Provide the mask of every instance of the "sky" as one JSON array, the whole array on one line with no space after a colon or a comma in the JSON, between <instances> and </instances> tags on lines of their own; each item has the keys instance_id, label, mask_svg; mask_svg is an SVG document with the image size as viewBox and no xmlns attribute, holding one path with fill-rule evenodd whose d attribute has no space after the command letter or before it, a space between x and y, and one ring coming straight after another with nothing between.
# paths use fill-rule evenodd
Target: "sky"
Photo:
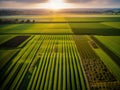
<instances>
[{"instance_id":1,"label":"sky","mask_svg":"<svg viewBox=\"0 0 120 90\"><path fill-rule=\"evenodd\" d=\"M61 1L63 0L51 0L52 1L53 1L53 3L54 5L59 6L63 8L120 8L120 0L67 0ZM12 9L10 8L17 9L25 9L23 8L28 9L33 9L40 8L38 9L47 8L45 7L49 8L49 4L50 0L6 0L0 0L0 8L5 8ZM54 4L54 2L54 1L59 2L60 1L64 2L64 6L62 2L61 5L57 4L56 3Z\"/></svg>"}]
</instances>

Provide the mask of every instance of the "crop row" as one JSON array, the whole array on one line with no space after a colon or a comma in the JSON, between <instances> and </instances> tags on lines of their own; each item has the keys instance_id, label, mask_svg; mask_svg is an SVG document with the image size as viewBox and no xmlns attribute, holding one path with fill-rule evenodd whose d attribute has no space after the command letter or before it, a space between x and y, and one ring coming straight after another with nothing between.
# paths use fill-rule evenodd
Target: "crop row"
<instances>
[{"instance_id":1,"label":"crop row","mask_svg":"<svg viewBox=\"0 0 120 90\"><path fill-rule=\"evenodd\" d=\"M46 89L53 90L64 90L68 89L69 90L80 90L80 89L84 90L86 89L86 85L81 67L80 58L75 44L74 41L70 35L35 35L19 52L16 56L17 57L13 58L12 62L6 70L0 77L1 85L0 83L2 89L23 89L21 90L28 89L33 89L48 90Z\"/></svg>"},{"instance_id":2,"label":"crop row","mask_svg":"<svg viewBox=\"0 0 120 90\"><path fill-rule=\"evenodd\" d=\"M109 82L117 82L116 78L114 76L111 72L105 65L102 61L97 55L92 48L89 42L90 42L88 38L86 37L88 36L74 36L74 39L76 43L80 56L82 61L86 76L90 86L91 90L98 89L104 89L105 87L109 87L105 85L108 85L106 84L102 84L100 83ZM110 87L108 88L115 89L119 87L119 85L117 83L113 85L117 86L115 87L109 86Z\"/></svg>"}]
</instances>

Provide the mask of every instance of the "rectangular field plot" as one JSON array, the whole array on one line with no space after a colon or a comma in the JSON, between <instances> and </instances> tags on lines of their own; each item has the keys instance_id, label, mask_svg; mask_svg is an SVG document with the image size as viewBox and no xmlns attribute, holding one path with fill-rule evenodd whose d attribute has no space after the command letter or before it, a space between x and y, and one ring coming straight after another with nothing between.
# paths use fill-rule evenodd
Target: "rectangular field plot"
<instances>
[{"instance_id":1,"label":"rectangular field plot","mask_svg":"<svg viewBox=\"0 0 120 90\"><path fill-rule=\"evenodd\" d=\"M5 25L0 25L0 32L1 32L5 30L17 27L19 24L3 24Z\"/></svg>"},{"instance_id":2,"label":"rectangular field plot","mask_svg":"<svg viewBox=\"0 0 120 90\"><path fill-rule=\"evenodd\" d=\"M70 25L66 23L37 23L39 24L35 23L37 24L16 24L6 25L2 25L2 27L0 31L0 33L51 33L49 34L54 33L52 34L57 33L72 33L72 31Z\"/></svg>"},{"instance_id":3,"label":"rectangular field plot","mask_svg":"<svg viewBox=\"0 0 120 90\"><path fill-rule=\"evenodd\" d=\"M32 24L11 24L7 25L7 23L5 26L4 24L0 30L0 33L21 33L25 31L30 29L32 26Z\"/></svg>"},{"instance_id":4,"label":"rectangular field plot","mask_svg":"<svg viewBox=\"0 0 120 90\"><path fill-rule=\"evenodd\" d=\"M47 27L47 24L11 24L9 25L2 25L1 30L0 28L0 33L31 33L40 32Z\"/></svg>"},{"instance_id":5,"label":"rectangular field plot","mask_svg":"<svg viewBox=\"0 0 120 90\"><path fill-rule=\"evenodd\" d=\"M69 33L68 34L72 33L72 31L70 25L66 23L44 23L46 24L42 23L44 24L36 24L31 27L33 28L31 28L26 32L25 30L24 33L42 33L55 34L60 34L58 33L63 34Z\"/></svg>"},{"instance_id":6,"label":"rectangular field plot","mask_svg":"<svg viewBox=\"0 0 120 90\"><path fill-rule=\"evenodd\" d=\"M75 43L71 35L35 35L26 45L24 48L22 48L16 56L17 57L13 58L11 64L10 62L8 68L6 65L6 70L1 70L0 73L0 85L1 89L22 89L20 90L26 89L30 90L28 89L44 90L42 89L49 90L86 90L86 84L82 70L80 60L79 54L76 47Z\"/></svg>"},{"instance_id":7,"label":"rectangular field plot","mask_svg":"<svg viewBox=\"0 0 120 90\"><path fill-rule=\"evenodd\" d=\"M17 47L23 42L30 37L28 36L17 36L1 44L0 45L0 49L9 48L16 48Z\"/></svg>"},{"instance_id":8,"label":"rectangular field plot","mask_svg":"<svg viewBox=\"0 0 120 90\"><path fill-rule=\"evenodd\" d=\"M103 35L120 35L120 30L114 28L100 23L70 23L70 25L72 29L75 34L90 34Z\"/></svg>"},{"instance_id":9,"label":"rectangular field plot","mask_svg":"<svg viewBox=\"0 0 120 90\"><path fill-rule=\"evenodd\" d=\"M120 22L102 22L102 24L110 26L116 28L120 29Z\"/></svg>"},{"instance_id":10,"label":"rectangular field plot","mask_svg":"<svg viewBox=\"0 0 120 90\"><path fill-rule=\"evenodd\" d=\"M77 28L75 29L110 29L111 27L98 23L70 23L70 25L73 29Z\"/></svg>"},{"instance_id":11,"label":"rectangular field plot","mask_svg":"<svg viewBox=\"0 0 120 90\"><path fill-rule=\"evenodd\" d=\"M65 23L39 23L37 24L31 24L31 26L33 27L29 28L35 32L38 30L39 32L43 29L66 29L70 28L69 24Z\"/></svg>"},{"instance_id":12,"label":"rectangular field plot","mask_svg":"<svg viewBox=\"0 0 120 90\"><path fill-rule=\"evenodd\" d=\"M96 54L89 42L92 41L86 36L76 36L78 35L74 36L74 39L76 43L81 59L83 65L87 80L88 80L90 87L91 90L107 90L116 89L120 88L120 84L119 79L118 81L116 76L115 78L115 73L114 75L112 70L114 70L109 68L108 68L106 64L104 64L100 57ZM94 50L96 50L100 49L98 48L96 49Z\"/></svg>"}]
</instances>

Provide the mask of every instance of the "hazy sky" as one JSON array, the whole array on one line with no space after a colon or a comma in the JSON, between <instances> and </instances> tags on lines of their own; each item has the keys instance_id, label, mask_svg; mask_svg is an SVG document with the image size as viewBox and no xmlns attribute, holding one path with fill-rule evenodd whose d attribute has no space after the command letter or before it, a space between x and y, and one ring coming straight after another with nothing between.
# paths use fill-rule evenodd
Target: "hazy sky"
<instances>
[{"instance_id":1,"label":"hazy sky","mask_svg":"<svg viewBox=\"0 0 120 90\"><path fill-rule=\"evenodd\" d=\"M64 0L64 2L68 4L72 4L71 6L69 5L67 6L66 4L66 9L67 7L72 8L116 8L120 7L120 0ZM35 8L42 8L42 7L41 5L45 3L49 2L49 0L0 0L0 8L16 8L14 9L23 8L30 8L28 9ZM56 0L52 0L54 1Z\"/></svg>"}]
</instances>

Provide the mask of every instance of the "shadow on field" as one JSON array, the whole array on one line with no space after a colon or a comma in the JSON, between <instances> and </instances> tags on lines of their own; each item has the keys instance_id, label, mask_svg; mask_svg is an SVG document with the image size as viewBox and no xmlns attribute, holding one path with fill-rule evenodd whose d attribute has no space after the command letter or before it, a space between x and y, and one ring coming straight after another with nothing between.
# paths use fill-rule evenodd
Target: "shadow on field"
<instances>
[{"instance_id":1,"label":"shadow on field","mask_svg":"<svg viewBox=\"0 0 120 90\"><path fill-rule=\"evenodd\" d=\"M73 31L75 35L102 35L109 36L114 35L115 36L120 35L120 29L113 29L115 28L109 29L78 29L76 28L71 31Z\"/></svg>"}]
</instances>

